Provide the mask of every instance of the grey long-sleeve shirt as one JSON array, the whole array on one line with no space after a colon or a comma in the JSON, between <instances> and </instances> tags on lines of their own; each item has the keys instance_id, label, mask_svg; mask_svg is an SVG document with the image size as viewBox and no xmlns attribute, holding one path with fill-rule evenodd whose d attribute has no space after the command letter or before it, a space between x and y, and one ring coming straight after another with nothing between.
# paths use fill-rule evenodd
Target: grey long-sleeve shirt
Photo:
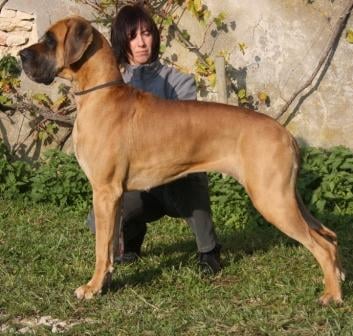
<instances>
[{"instance_id":1,"label":"grey long-sleeve shirt","mask_svg":"<svg viewBox=\"0 0 353 336\"><path fill-rule=\"evenodd\" d=\"M174 68L161 64L159 60L152 63L144 65L125 65L122 75L125 82L138 89L148 92L165 99L180 100L196 100L196 84L193 76L191 75L182 73Z\"/></svg>"}]
</instances>

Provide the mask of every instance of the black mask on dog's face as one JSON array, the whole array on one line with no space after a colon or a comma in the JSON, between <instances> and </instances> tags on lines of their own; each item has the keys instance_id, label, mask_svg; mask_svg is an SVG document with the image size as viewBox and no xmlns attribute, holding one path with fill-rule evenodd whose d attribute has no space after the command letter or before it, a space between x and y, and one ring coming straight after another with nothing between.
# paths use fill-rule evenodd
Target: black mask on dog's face
<instances>
[{"instance_id":1,"label":"black mask on dog's face","mask_svg":"<svg viewBox=\"0 0 353 336\"><path fill-rule=\"evenodd\" d=\"M39 42L27 48L21 50L19 53L22 63L23 70L30 79L36 82L41 83L48 85L52 83L57 73L57 69L55 53L56 53L57 42L55 36L52 32L48 31L40 40Z\"/></svg>"},{"instance_id":2,"label":"black mask on dog's face","mask_svg":"<svg viewBox=\"0 0 353 336\"><path fill-rule=\"evenodd\" d=\"M93 41L93 28L88 21L80 17L72 17L59 21L49 29L45 35L41 38L39 42L31 46L20 51L19 54L22 61L23 70L31 80L48 85L52 83L56 76L67 79L72 80L75 72L80 67L79 63L84 61L84 55Z\"/></svg>"}]
</instances>

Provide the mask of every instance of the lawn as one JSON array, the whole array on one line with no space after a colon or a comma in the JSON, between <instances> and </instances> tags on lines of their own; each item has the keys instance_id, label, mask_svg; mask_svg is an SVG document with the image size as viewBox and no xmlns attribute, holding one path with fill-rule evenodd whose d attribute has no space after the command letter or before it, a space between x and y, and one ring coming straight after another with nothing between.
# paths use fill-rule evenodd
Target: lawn
<instances>
[{"instance_id":1,"label":"lawn","mask_svg":"<svg viewBox=\"0 0 353 336\"><path fill-rule=\"evenodd\" d=\"M215 174L210 175L211 202L216 230L223 247L222 251L223 271L214 277L203 276L198 270L196 246L190 230L183 221L166 218L150 224L141 259L135 264L116 267L110 291L89 301L78 301L74 296L74 289L91 279L94 263L94 238L84 223L90 206L91 192L86 179L73 157L57 151L51 152L35 165L12 159L4 146L0 144L0 325L0 335L28 334L47 335L59 332L64 335L302 335L353 335L353 270L352 266L353 226L353 153L350 149L339 147L328 150L309 148L302 150L302 168L298 185L304 201L315 215L338 234L339 244L343 265L346 270L346 280L343 285L344 305L323 307L317 303L323 289L321 270L311 254L300 245L286 237L262 219L252 206L242 187L231 179Z\"/></svg>"},{"instance_id":2,"label":"lawn","mask_svg":"<svg viewBox=\"0 0 353 336\"><path fill-rule=\"evenodd\" d=\"M86 212L45 204L35 204L26 201L0 200L0 334L26 334L47 335L57 332L68 335L353 335L353 310L352 251L353 235L351 219L344 216L331 216L324 222L338 233L343 262L347 272L347 279L343 286L345 302L342 306L321 307L317 302L323 288L321 271L309 252L265 223L254 220L238 229L216 221L216 229L223 245L222 256L224 268L221 274L210 278L202 276L197 267L196 246L189 228L182 221L167 219L149 225L148 235L143 247L143 257L138 263L128 266L116 266L111 291L89 301L79 301L73 296L74 289L90 278L94 263L94 238L84 224Z\"/></svg>"}]
</instances>

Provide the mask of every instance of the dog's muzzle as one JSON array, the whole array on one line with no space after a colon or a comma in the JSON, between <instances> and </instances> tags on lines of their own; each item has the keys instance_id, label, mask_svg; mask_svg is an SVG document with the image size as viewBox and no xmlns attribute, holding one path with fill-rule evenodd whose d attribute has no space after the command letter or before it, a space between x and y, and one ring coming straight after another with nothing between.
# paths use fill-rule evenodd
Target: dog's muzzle
<instances>
[{"instance_id":1,"label":"dog's muzzle","mask_svg":"<svg viewBox=\"0 0 353 336\"><path fill-rule=\"evenodd\" d=\"M27 48L23 49L19 52L20 59L21 57L22 67L27 76L32 80L38 83L42 83L46 85L50 84L54 81L56 74L55 60L51 60L48 56L44 54L44 55L40 53L32 47Z\"/></svg>"}]
</instances>

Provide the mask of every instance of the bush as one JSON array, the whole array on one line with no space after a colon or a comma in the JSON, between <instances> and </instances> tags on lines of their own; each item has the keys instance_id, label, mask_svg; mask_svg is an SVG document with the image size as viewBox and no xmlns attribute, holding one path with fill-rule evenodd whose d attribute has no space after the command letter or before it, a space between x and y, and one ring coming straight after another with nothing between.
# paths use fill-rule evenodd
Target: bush
<instances>
[{"instance_id":1,"label":"bush","mask_svg":"<svg viewBox=\"0 0 353 336\"><path fill-rule=\"evenodd\" d=\"M90 206L92 196L90 186L84 174L80 168L74 156L65 154L57 150L51 150L47 152L42 160L34 165L21 161L12 161L4 144L0 142L0 196L13 199L18 198L27 199L34 202L48 202L63 207L86 207ZM351 216L353 212L353 152L349 149L342 147L336 147L329 150L314 148L303 148L302 153L302 167L298 181L298 189L304 200L314 215L319 217L331 215L343 215ZM214 221L221 224L225 228L243 228L249 224L262 225L266 223L253 207L243 187L230 177L224 177L220 174L215 173L209 174L210 196Z\"/></svg>"},{"instance_id":2,"label":"bush","mask_svg":"<svg viewBox=\"0 0 353 336\"><path fill-rule=\"evenodd\" d=\"M36 202L47 202L64 207L88 207L92 200L91 189L87 179L82 171L73 155L69 155L57 150L50 150L44 154L44 158L34 165L20 160L12 161L5 145L0 142L0 189L1 197L11 199L16 199L20 198Z\"/></svg>"},{"instance_id":3,"label":"bush","mask_svg":"<svg viewBox=\"0 0 353 336\"><path fill-rule=\"evenodd\" d=\"M320 218L326 217L332 215L341 215L351 216L353 213L353 152L347 148L340 146L328 150L308 147L302 149L302 165L297 184L299 192L305 203L313 214ZM210 174L210 195L214 221L226 227L241 229L250 224L263 225L264 221L253 207L248 196L242 186L228 176L224 178L219 174Z\"/></svg>"},{"instance_id":4,"label":"bush","mask_svg":"<svg viewBox=\"0 0 353 336\"><path fill-rule=\"evenodd\" d=\"M91 201L91 189L88 181L73 155L69 155L57 150L50 150L45 153L44 158L32 178L32 186L30 194L30 198L36 202L47 202L61 206L88 206Z\"/></svg>"},{"instance_id":5,"label":"bush","mask_svg":"<svg viewBox=\"0 0 353 336\"><path fill-rule=\"evenodd\" d=\"M302 168L300 173L298 187L305 203L309 205L310 210L318 215L332 212L336 214L353 214L353 154L351 150L344 147L340 146L329 150L313 148L306 148L302 150Z\"/></svg>"},{"instance_id":6,"label":"bush","mask_svg":"<svg viewBox=\"0 0 353 336\"><path fill-rule=\"evenodd\" d=\"M260 225L264 223L264 220L254 208L249 197L242 186L233 178L228 176L224 177L220 174L216 173L211 173L209 176L210 196L213 219L215 223L219 223L223 227L227 229L243 229L250 224Z\"/></svg>"},{"instance_id":7,"label":"bush","mask_svg":"<svg viewBox=\"0 0 353 336\"><path fill-rule=\"evenodd\" d=\"M12 199L21 197L28 192L31 188L31 181L33 172L31 165L26 162L17 160L18 161L11 161L10 156L6 147L1 141L0 144L0 196Z\"/></svg>"}]
</instances>

